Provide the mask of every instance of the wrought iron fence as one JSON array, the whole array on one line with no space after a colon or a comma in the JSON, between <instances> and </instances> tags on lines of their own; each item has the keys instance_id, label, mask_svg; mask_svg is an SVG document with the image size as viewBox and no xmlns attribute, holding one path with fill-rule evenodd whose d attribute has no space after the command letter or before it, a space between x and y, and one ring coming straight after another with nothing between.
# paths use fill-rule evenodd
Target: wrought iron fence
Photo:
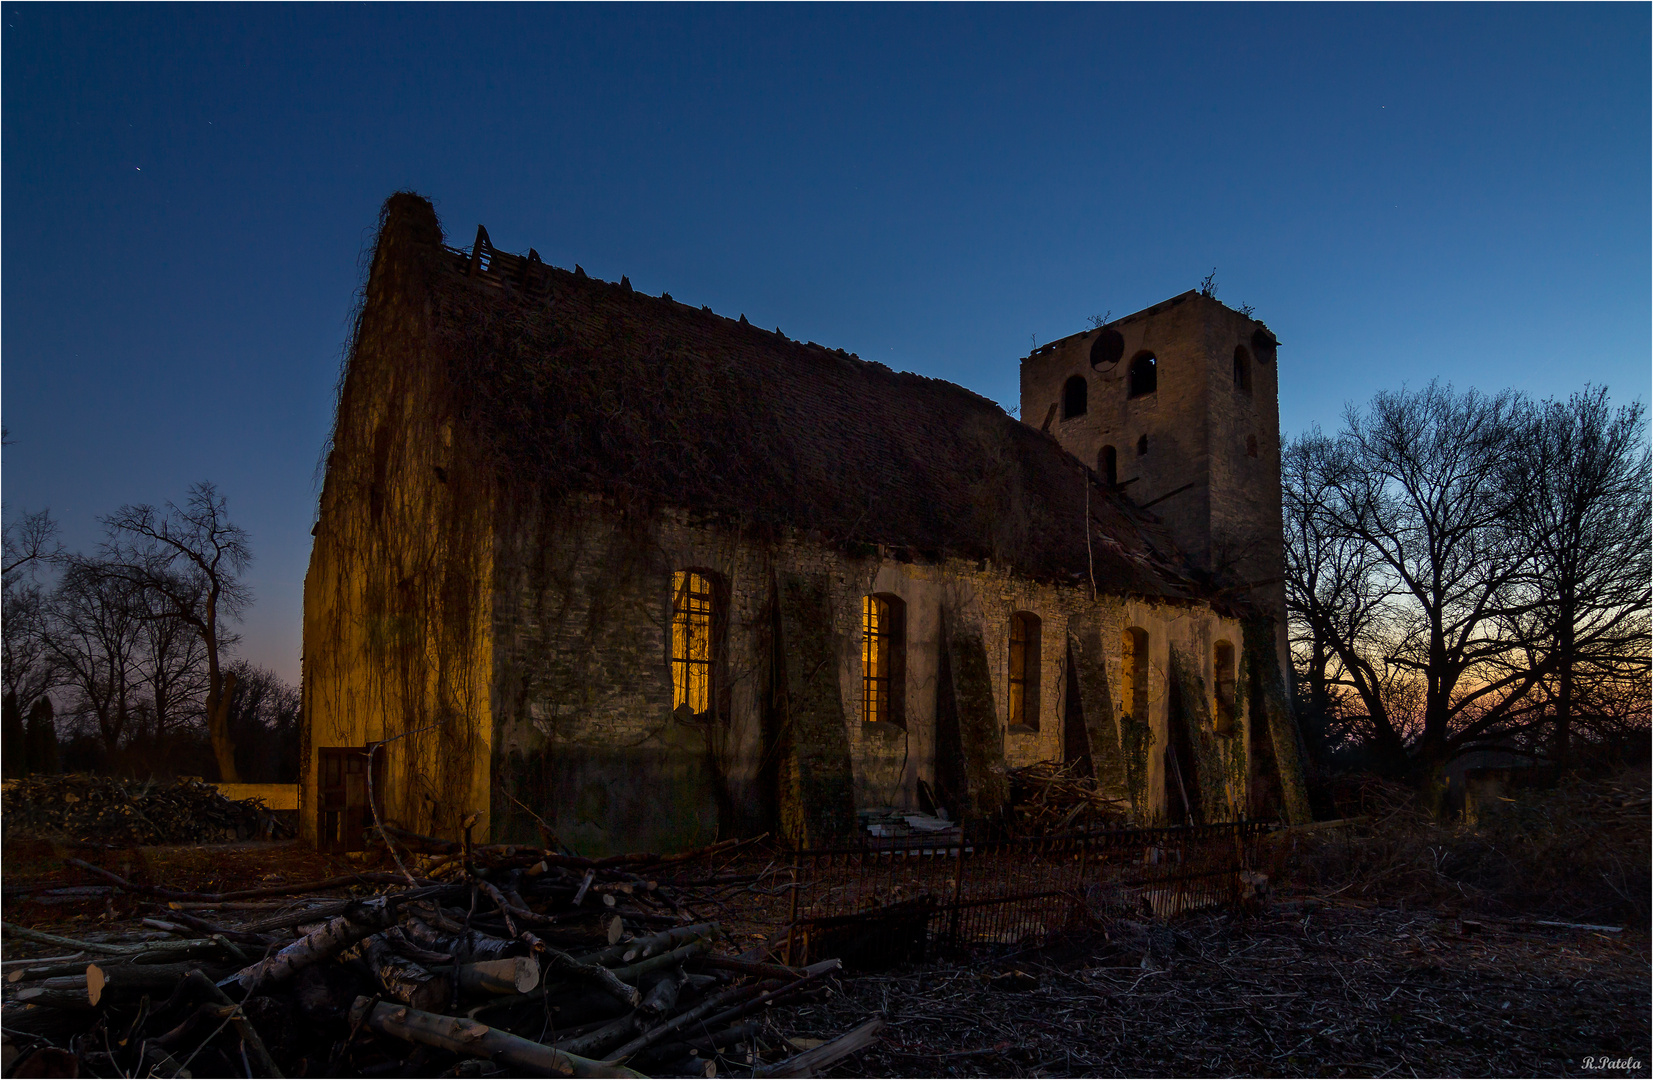
<instances>
[{"instance_id":1,"label":"wrought iron fence","mask_svg":"<svg viewBox=\"0 0 1653 1080\"><path fill-rule=\"evenodd\" d=\"M855 847L798 851L794 856L792 906L786 949L793 959L839 956L852 966L877 967L920 958L933 950L985 944L1011 944L1105 914L1166 917L1194 909L1237 904L1245 898L1251 874L1263 862L1262 841L1270 826L1257 821L1210 825L1099 830L1057 836L992 841L904 839Z\"/></svg>"}]
</instances>

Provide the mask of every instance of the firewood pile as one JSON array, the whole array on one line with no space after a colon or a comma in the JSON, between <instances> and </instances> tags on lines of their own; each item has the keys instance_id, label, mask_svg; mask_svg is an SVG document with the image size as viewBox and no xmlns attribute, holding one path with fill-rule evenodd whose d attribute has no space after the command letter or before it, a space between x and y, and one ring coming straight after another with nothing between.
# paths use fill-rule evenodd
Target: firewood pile
<instances>
[{"instance_id":1,"label":"firewood pile","mask_svg":"<svg viewBox=\"0 0 1653 1080\"><path fill-rule=\"evenodd\" d=\"M694 889L670 884L673 864L737 845L666 858L654 854L588 859L539 848L470 845L396 833L405 873L352 875L398 883L367 897L319 897L341 880L209 894L132 883L92 863L67 860L89 876L157 909L142 931L104 940L57 936L6 923L4 1022L8 1075L75 1075L72 1071L23 1071L22 1054L39 1070L78 1070L79 1076L807 1076L875 1042L881 1023L872 1020L804 1051L765 1030L766 1009L820 992L841 965L836 959L804 967L776 963L764 949L731 956L718 923L692 907L702 901ZM261 914L253 921L231 927L222 912Z\"/></svg>"},{"instance_id":2,"label":"firewood pile","mask_svg":"<svg viewBox=\"0 0 1653 1080\"><path fill-rule=\"evenodd\" d=\"M82 774L34 775L4 782L3 824L7 835L20 832L90 844L126 846L177 843L203 843L287 836L290 832L256 799L238 801L223 797L213 785L186 779L169 784Z\"/></svg>"},{"instance_id":3,"label":"firewood pile","mask_svg":"<svg viewBox=\"0 0 1653 1080\"><path fill-rule=\"evenodd\" d=\"M1018 830L1026 834L1045 834L1065 832L1080 824L1092 824L1102 822L1124 824L1128 818L1130 808L1127 800L1106 797L1098 790L1094 779L1079 775L1076 764L1065 764L1059 761L1042 761L1009 770L1013 812Z\"/></svg>"}]
</instances>

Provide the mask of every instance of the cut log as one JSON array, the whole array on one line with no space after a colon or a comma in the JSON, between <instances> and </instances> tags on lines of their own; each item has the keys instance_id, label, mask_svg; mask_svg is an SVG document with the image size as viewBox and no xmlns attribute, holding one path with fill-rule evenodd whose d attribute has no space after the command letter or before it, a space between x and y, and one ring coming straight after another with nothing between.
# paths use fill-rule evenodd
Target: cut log
<instances>
[{"instance_id":1,"label":"cut log","mask_svg":"<svg viewBox=\"0 0 1653 1080\"><path fill-rule=\"evenodd\" d=\"M677 967L709 950L712 944L709 940L702 938L665 953L622 967L611 969L616 978L626 983L636 985L645 977L655 971Z\"/></svg>"},{"instance_id":2,"label":"cut log","mask_svg":"<svg viewBox=\"0 0 1653 1080\"><path fill-rule=\"evenodd\" d=\"M789 981L803 977L803 970L781 965L716 956L695 956L689 963L691 969L702 969L723 970L765 978L779 979Z\"/></svg>"},{"instance_id":3,"label":"cut log","mask_svg":"<svg viewBox=\"0 0 1653 1080\"><path fill-rule=\"evenodd\" d=\"M608 966L619 963L628 964L654 956L690 942L699 937L715 938L719 932L719 924L715 922L705 922L686 926L675 927L660 933L617 944L590 954L577 957L583 962Z\"/></svg>"},{"instance_id":4,"label":"cut log","mask_svg":"<svg viewBox=\"0 0 1653 1080\"><path fill-rule=\"evenodd\" d=\"M360 996L351 1010L351 1023L363 1026L379 1034L446 1050L463 1055L495 1061L511 1067L580 1078L634 1078L642 1075L622 1066L592 1060L531 1041L468 1019L439 1015Z\"/></svg>"},{"instance_id":5,"label":"cut log","mask_svg":"<svg viewBox=\"0 0 1653 1080\"><path fill-rule=\"evenodd\" d=\"M779 999L800 992L832 973L841 969L843 963L836 959L830 959L811 965L804 969L804 977L785 985L777 986L774 980L759 984L767 989L762 995L745 1003L712 1015L705 1022L705 1028L714 1029L726 1026Z\"/></svg>"},{"instance_id":6,"label":"cut log","mask_svg":"<svg viewBox=\"0 0 1653 1080\"><path fill-rule=\"evenodd\" d=\"M12 1000L18 1004L27 1004L68 1011L87 1011L96 1008L89 1003L84 985L77 989L51 989L41 986L24 988L18 991Z\"/></svg>"},{"instance_id":7,"label":"cut log","mask_svg":"<svg viewBox=\"0 0 1653 1080\"><path fill-rule=\"evenodd\" d=\"M452 964L455 958L449 953L425 949L408 939L400 926L393 926L384 933L384 940L397 953L426 966Z\"/></svg>"},{"instance_id":8,"label":"cut log","mask_svg":"<svg viewBox=\"0 0 1653 1080\"><path fill-rule=\"evenodd\" d=\"M641 1028L640 1019L635 1011L581 1035L557 1041L555 1047L568 1053L593 1057L604 1054L608 1049L623 1044L637 1035Z\"/></svg>"},{"instance_id":9,"label":"cut log","mask_svg":"<svg viewBox=\"0 0 1653 1080\"><path fill-rule=\"evenodd\" d=\"M361 905L330 920L275 954L245 968L234 978L249 995L264 984L284 980L300 970L336 955L353 944L385 928L390 923L391 911L387 899L382 899Z\"/></svg>"},{"instance_id":10,"label":"cut log","mask_svg":"<svg viewBox=\"0 0 1653 1080\"><path fill-rule=\"evenodd\" d=\"M457 933L444 932L420 918L408 918L403 925L407 939L423 948L469 961L479 959L498 959L519 948L518 943L508 939L495 937L475 930Z\"/></svg>"},{"instance_id":11,"label":"cut log","mask_svg":"<svg viewBox=\"0 0 1653 1080\"><path fill-rule=\"evenodd\" d=\"M372 970L388 998L421 1009L434 1010L444 1007L451 998L451 984L447 978L431 972L415 961L399 954L392 949L382 933L364 939L358 949L359 954Z\"/></svg>"},{"instance_id":12,"label":"cut log","mask_svg":"<svg viewBox=\"0 0 1653 1080\"><path fill-rule=\"evenodd\" d=\"M736 1004L745 999L757 1000L767 989L773 987L775 983L761 983L753 986L737 987L719 994L641 1034L610 1054L612 1060L623 1060L664 1039L672 1033L700 1023L708 1016L732 1014L739 1015L745 1004Z\"/></svg>"},{"instance_id":13,"label":"cut log","mask_svg":"<svg viewBox=\"0 0 1653 1080\"><path fill-rule=\"evenodd\" d=\"M547 958L546 978L556 975L568 976L593 982L617 999L634 1006L640 1001L640 995L636 988L623 981L611 970L592 964L581 963L565 953L552 948L525 932L522 938L535 947L535 951Z\"/></svg>"},{"instance_id":14,"label":"cut log","mask_svg":"<svg viewBox=\"0 0 1653 1080\"><path fill-rule=\"evenodd\" d=\"M200 964L154 964L144 965L95 963L86 966L80 980L91 1005L98 1005L103 998L114 993L135 993L173 990L194 971L200 970ZM209 969L214 974L223 974L225 968Z\"/></svg>"},{"instance_id":15,"label":"cut log","mask_svg":"<svg viewBox=\"0 0 1653 1080\"><path fill-rule=\"evenodd\" d=\"M668 1014L676 1008L681 989L686 980L680 967L657 981L654 985L644 996L637 1009L638 1013L648 1021L652 1021Z\"/></svg>"},{"instance_id":16,"label":"cut log","mask_svg":"<svg viewBox=\"0 0 1653 1080\"><path fill-rule=\"evenodd\" d=\"M37 931L12 923L0 923L0 929L6 936L78 951L114 955L124 955L143 951L152 946L144 944L117 945L85 941Z\"/></svg>"},{"instance_id":17,"label":"cut log","mask_svg":"<svg viewBox=\"0 0 1653 1080\"><path fill-rule=\"evenodd\" d=\"M533 956L483 961L462 965L457 968L459 985L463 992L474 994L517 994L530 992L540 984L540 966Z\"/></svg>"},{"instance_id":18,"label":"cut log","mask_svg":"<svg viewBox=\"0 0 1653 1080\"><path fill-rule=\"evenodd\" d=\"M755 1077L811 1077L848 1056L869 1046L876 1041L884 1025L883 1019L874 1019L819 1046L777 1064L756 1067L751 1074Z\"/></svg>"}]
</instances>

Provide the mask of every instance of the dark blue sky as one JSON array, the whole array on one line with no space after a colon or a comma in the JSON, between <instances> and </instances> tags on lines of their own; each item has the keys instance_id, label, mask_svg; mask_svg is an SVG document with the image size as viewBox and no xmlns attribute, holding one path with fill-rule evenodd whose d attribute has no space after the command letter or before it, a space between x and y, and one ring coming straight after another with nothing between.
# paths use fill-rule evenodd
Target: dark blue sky
<instances>
[{"instance_id":1,"label":"dark blue sky","mask_svg":"<svg viewBox=\"0 0 1653 1080\"><path fill-rule=\"evenodd\" d=\"M383 198L402 187L432 196L455 245L467 245L482 221L496 244L607 277L907 369L954 380L1015 408L1018 357L1108 310L1119 317L1194 286L1215 266L1222 300L1250 304L1279 333L1284 427L1335 426L1344 403L1441 375L1459 385L1563 395L1592 380L1644 402L1649 393L1649 10L1647 5L805 7L59 6L4 4L3 45L3 394L7 512L50 506L74 546L95 544L98 518L123 502L176 500L198 478L217 481L255 541L257 603L245 627L246 654L294 678L315 479L362 251Z\"/></svg>"}]
</instances>

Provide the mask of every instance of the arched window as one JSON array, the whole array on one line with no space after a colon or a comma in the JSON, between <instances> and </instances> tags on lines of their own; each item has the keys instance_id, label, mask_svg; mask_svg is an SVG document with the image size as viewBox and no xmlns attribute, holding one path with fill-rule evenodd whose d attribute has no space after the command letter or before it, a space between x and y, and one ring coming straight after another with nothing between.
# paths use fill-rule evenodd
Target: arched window
<instances>
[{"instance_id":1,"label":"arched window","mask_svg":"<svg viewBox=\"0 0 1653 1080\"><path fill-rule=\"evenodd\" d=\"M886 722L904 725L905 659L904 604L901 598L886 594L870 594L863 597L862 715L865 722Z\"/></svg>"},{"instance_id":2,"label":"arched window","mask_svg":"<svg viewBox=\"0 0 1653 1080\"><path fill-rule=\"evenodd\" d=\"M1115 447L1108 445L1103 447L1099 455L1099 469L1102 474L1105 483L1111 486L1117 486L1118 482L1117 452Z\"/></svg>"},{"instance_id":3,"label":"arched window","mask_svg":"<svg viewBox=\"0 0 1653 1080\"><path fill-rule=\"evenodd\" d=\"M1138 456L1145 456L1148 452L1148 436L1144 434L1138 439L1136 451Z\"/></svg>"},{"instance_id":4,"label":"arched window","mask_svg":"<svg viewBox=\"0 0 1653 1080\"><path fill-rule=\"evenodd\" d=\"M1233 381L1235 389L1249 395L1252 391L1252 366L1251 355L1242 344L1235 347L1233 358Z\"/></svg>"},{"instance_id":5,"label":"arched window","mask_svg":"<svg viewBox=\"0 0 1653 1080\"><path fill-rule=\"evenodd\" d=\"M1128 397L1133 398L1156 392L1157 388L1157 360L1153 353L1145 351L1136 355L1130 363L1128 382Z\"/></svg>"},{"instance_id":6,"label":"arched window","mask_svg":"<svg viewBox=\"0 0 1653 1080\"><path fill-rule=\"evenodd\" d=\"M1124 630L1122 637L1122 673L1121 700L1124 712L1138 723L1147 723L1148 635L1142 628L1131 627Z\"/></svg>"},{"instance_id":7,"label":"arched window","mask_svg":"<svg viewBox=\"0 0 1653 1080\"><path fill-rule=\"evenodd\" d=\"M691 714L698 716L711 711L714 700L714 666L719 618L715 586L712 577L700 571L683 570L674 572L671 624L671 668L673 687L673 710L687 708Z\"/></svg>"},{"instance_id":8,"label":"arched window","mask_svg":"<svg viewBox=\"0 0 1653 1080\"><path fill-rule=\"evenodd\" d=\"M1016 612L1011 617L1009 649L1009 698L1007 717L1010 726L1033 730L1038 730L1041 644L1041 626L1038 616L1025 612Z\"/></svg>"},{"instance_id":9,"label":"arched window","mask_svg":"<svg viewBox=\"0 0 1653 1080\"><path fill-rule=\"evenodd\" d=\"M1076 375L1069 378L1063 386L1063 420L1084 415L1088 408L1088 384L1083 376Z\"/></svg>"},{"instance_id":10,"label":"arched window","mask_svg":"<svg viewBox=\"0 0 1653 1080\"><path fill-rule=\"evenodd\" d=\"M1215 704L1213 716L1215 730L1225 733L1233 731L1237 713L1235 654L1234 646L1227 641L1217 641L1214 646L1213 665Z\"/></svg>"},{"instance_id":11,"label":"arched window","mask_svg":"<svg viewBox=\"0 0 1653 1080\"><path fill-rule=\"evenodd\" d=\"M1254 332L1251 339L1252 346L1260 362L1269 363L1276 359L1278 342L1272 333L1265 328L1259 326Z\"/></svg>"}]
</instances>

